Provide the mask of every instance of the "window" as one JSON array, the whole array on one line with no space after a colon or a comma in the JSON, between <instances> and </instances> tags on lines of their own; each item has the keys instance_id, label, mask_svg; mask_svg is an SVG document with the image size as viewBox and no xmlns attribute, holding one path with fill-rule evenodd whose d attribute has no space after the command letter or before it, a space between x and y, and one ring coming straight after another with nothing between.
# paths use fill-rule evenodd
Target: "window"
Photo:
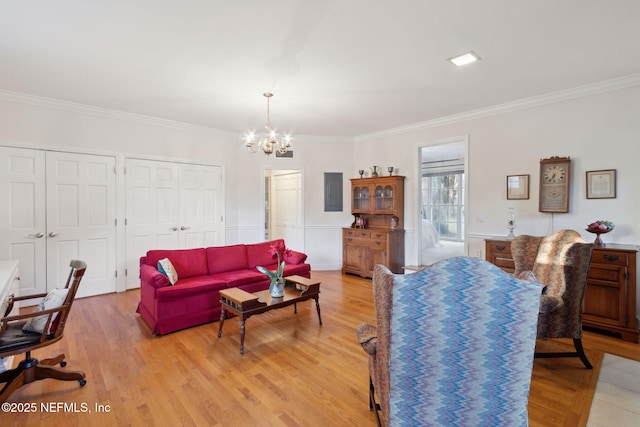
<instances>
[{"instance_id":1,"label":"window","mask_svg":"<svg viewBox=\"0 0 640 427\"><path fill-rule=\"evenodd\" d=\"M422 215L423 219L429 220L442 239L454 241L464 241L464 170L456 170L440 172L429 171L429 167L424 165L422 175Z\"/></svg>"}]
</instances>

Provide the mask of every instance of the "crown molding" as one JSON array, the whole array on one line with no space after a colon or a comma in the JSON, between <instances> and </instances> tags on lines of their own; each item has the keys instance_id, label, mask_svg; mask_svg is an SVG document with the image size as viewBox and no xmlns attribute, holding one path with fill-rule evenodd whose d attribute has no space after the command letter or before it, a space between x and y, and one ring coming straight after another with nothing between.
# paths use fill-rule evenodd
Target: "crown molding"
<instances>
[{"instance_id":1,"label":"crown molding","mask_svg":"<svg viewBox=\"0 0 640 427\"><path fill-rule=\"evenodd\" d=\"M0 101L5 101L72 112L77 113L127 121L140 124L155 126L159 126L188 131L211 134L233 138L236 133L227 131L196 125L132 113L115 110L83 104L49 98L22 93L3 90L0 90Z\"/></svg>"},{"instance_id":2,"label":"crown molding","mask_svg":"<svg viewBox=\"0 0 640 427\"><path fill-rule=\"evenodd\" d=\"M574 88L496 105L413 124L360 135L354 137L297 135L294 139L301 141L324 143L343 143L362 142L467 121L540 106L627 88L640 85L640 73L638 73L593 84L585 85ZM137 114L38 96L4 90L0 90L0 100L85 114L128 121L141 124L166 127L176 129L211 134L232 138L237 138L239 133Z\"/></svg>"},{"instance_id":3,"label":"crown molding","mask_svg":"<svg viewBox=\"0 0 640 427\"><path fill-rule=\"evenodd\" d=\"M627 88L640 85L640 73L569 89L492 106L414 124L361 135L354 137L354 142L362 142L436 127L453 124L465 121L487 117L514 111L546 105L598 94Z\"/></svg>"}]
</instances>

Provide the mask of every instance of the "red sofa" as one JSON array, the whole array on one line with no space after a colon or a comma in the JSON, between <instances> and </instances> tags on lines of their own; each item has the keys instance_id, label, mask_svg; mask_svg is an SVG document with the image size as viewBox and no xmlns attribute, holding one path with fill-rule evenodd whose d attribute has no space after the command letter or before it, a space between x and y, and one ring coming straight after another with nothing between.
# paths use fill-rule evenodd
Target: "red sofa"
<instances>
[{"instance_id":1,"label":"red sofa","mask_svg":"<svg viewBox=\"0 0 640 427\"><path fill-rule=\"evenodd\" d=\"M151 327L153 334L164 334L188 327L219 320L221 314L219 291L226 288L238 287L248 292L255 292L268 289L270 282L269 278L257 270L255 266L263 266L271 271L276 269L277 259L273 259L268 250L277 240L253 244L244 244L216 247L176 250L152 250L140 258L140 301L136 310ZM286 264L284 276L297 275L310 278L310 265L305 262L308 255L298 252L293 251L285 257ZM172 287L167 276L157 270L158 261L168 257L179 276L177 281Z\"/></svg>"}]
</instances>

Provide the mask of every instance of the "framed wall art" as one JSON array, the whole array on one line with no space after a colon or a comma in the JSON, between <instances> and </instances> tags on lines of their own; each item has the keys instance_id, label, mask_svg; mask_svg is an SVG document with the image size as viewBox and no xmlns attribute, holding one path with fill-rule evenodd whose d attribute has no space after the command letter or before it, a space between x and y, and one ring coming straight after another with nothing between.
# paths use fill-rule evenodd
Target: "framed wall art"
<instances>
[{"instance_id":1,"label":"framed wall art","mask_svg":"<svg viewBox=\"0 0 640 427\"><path fill-rule=\"evenodd\" d=\"M595 199L616 198L616 172L616 169L606 170L586 171L586 179L587 199Z\"/></svg>"},{"instance_id":2,"label":"framed wall art","mask_svg":"<svg viewBox=\"0 0 640 427\"><path fill-rule=\"evenodd\" d=\"M539 200L539 212L556 213L569 213L571 178L571 161L570 157L565 157L553 156L553 157L542 159L540 161Z\"/></svg>"},{"instance_id":3,"label":"framed wall art","mask_svg":"<svg viewBox=\"0 0 640 427\"><path fill-rule=\"evenodd\" d=\"M529 199L529 175L528 174L524 175L511 175L507 176L507 200L524 200Z\"/></svg>"}]
</instances>

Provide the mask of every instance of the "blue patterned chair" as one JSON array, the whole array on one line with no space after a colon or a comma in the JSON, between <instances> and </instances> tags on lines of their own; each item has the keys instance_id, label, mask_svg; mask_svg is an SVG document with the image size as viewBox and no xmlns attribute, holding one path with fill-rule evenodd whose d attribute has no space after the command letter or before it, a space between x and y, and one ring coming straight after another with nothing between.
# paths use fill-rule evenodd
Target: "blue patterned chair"
<instances>
[{"instance_id":1,"label":"blue patterned chair","mask_svg":"<svg viewBox=\"0 0 640 427\"><path fill-rule=\"evenodd\" d=\"M517 279L485 260L463 257L457 257L441 261L418 273L406 275L394 275L381 264L374 268L373 286L377 325L359 325L356 331L360 343L369 355L370 393L371 409L379 407L378 424L386 426L526 426L528 422L527 404L531 378L541 284Z\"/></svg>"},{"instance_id":2,"label":"blue patterned chair","mask_svg":"<svg viewBox=\"0 0 640 427\"><path fill-rule=\"evenodd\" d=\"M511 242L511 250L515 265L514 277L531 278L544 286L540 302L537 339L566 338L573 339L575 352L535 352L536 358L562 357L579 357L587 370L592 368L582 346L582 304L592 252L594 245L585 241L578 232L571 230L561 230L551 235L542 237L523 235L518 236Z\"/></svg>"}]
</instances>

